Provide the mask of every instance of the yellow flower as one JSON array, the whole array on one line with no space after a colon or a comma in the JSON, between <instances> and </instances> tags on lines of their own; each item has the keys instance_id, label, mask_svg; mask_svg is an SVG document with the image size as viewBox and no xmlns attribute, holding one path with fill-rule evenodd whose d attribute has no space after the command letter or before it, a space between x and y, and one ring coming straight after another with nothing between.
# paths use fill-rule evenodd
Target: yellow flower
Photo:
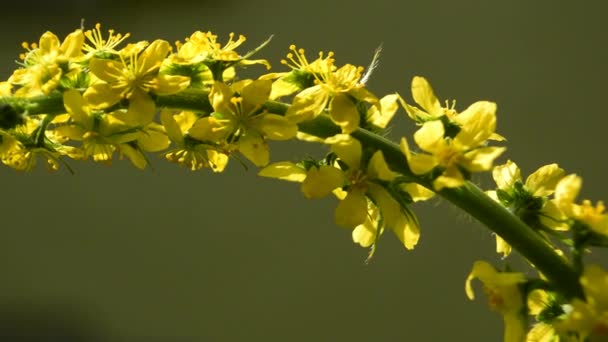
<instances>
[{"instance_id":1,"label":"yellow flower","mask_svg":"<svg viewBox=\"0 0 608 342\"><path fill-rule=\"evenodd\" d=\"M481 106L496 106L486 101L479 101L473 104L466 110L459 114L455 108L456 103L454 100L450 105L446 99L445 107L442 107L439 101L436 97L432 88L428 81L424 78L416 75L412 80L411 90L414 100L422 109L417 108L409 105L400 97L399 99L402 105L405 109L409 117L421 124L427 121L441 120L445 116L449 123L461 126L471 119L470 115ZM502 141L506 139L494 132L486 139Z\"/></svg>"},{"instance_id":2,"label":"yellow flower","mask_svg":"<svg viewBox=\"0 0 608 342\"><path fill-rule=\"evenodd\" d=\"M47 130L45 137L44 144L40 145L35 141L34 134L40 125L41 119L33 117L27 117L24 124L16 127L9 132L0 130L0 158L3 163L19 171L31 171L36 164L38 159L43 159L48 171L55 171L59 169L61 156L67 156L73 159L81 159L84 157L78 148L61 144L66 141L53 130Z\"/></svg>"},{"instance_id":3,"label":"yellow flower","mask_svg":"<svg viewBox=\"0 0 608 342\"><path fill-rule=\"evenodd\" d=\"M458 115L457 122L461 125L460 130L454 138L446 137L443 123L438 120L425 122L422 126L414 135L414 139L420 148L431 155L419 154L412 154L405 138L401 139L401 149L408 161L409 166L414 174L424 174L439 165L443 170L442 174L434 180L433 185L436 191L446 187L458 187L464 184L465 177L460 170L460 167L470 172L479 172L491 169L494 159L504 152L505 147L488 147L483 144L494 134L496 119L495 115L496 105L490 102L481 101L474 104Z\"/></svg>"},{"instance_id":4,"label":"yellow flower","mask_svg":"<svg viewBox=\"0 0 608 342\"><path fill-rule=\"evenodd\" d=\"M556 325L556 329L560 332L574 332L578 333L581 340L589 339L589 341L604 341L608 340L608 293L606 290L608 287L608 274L600 267L596 265L586 265L583 274L580 279L581 286L582 285L586 300L574 299L571 304L571 309L568 313L566 319Z\"/></svg>"},{"instance_id":5,"label":"yellow flower","mask_svg":"<svg viewBox=\"0 0 608 342\"><path fill-rule=\"evenodd\" d=\"M330 54L324 59L321 54L317 61L309 64L302 49L297 51L293 46L292 51L296 54L297 60L290 58L296 64L295 68L301 68L313 76L315 85L306 88L295 96L285 116L292 121L297 123L315 118L327 108L332 120L341 127L344 133L349 133L353 131L359 126L360 116L356 104L353 100L367 102L375 105L379 103L376 97L365 89L365 85L360 82L363 68L348 64L336 69ZM306 69L315 70L311 72Z\"/></svg>"},{"instance_id":6,"label":"yellow flower","mask_svg":"<svg viewBox=\"0 0 608 342\"><path fill-rule=\"evenodd\" d=\"M77 61L82 55L82 48L84 40L84 36L81 30L76 30L67 36L62 44L56 35L48 31L43 34L40 39L38 44L34 43L30 44L24 42L22 46L28 51L20 55L24 68L16 69L9 79L9 83L22 86L15 93L16 96L20 96L27 97L39 95L47 95L57 87L62 77L67 73L78 68L78 65L70 62Z\"/></svg>"},{"instance_id":7,"label":"yellow flower","mask_svg":"<svg viewBox=\"0 0 608 342\"><path fill-rule=\"evenodd\" d=\"M476 261L471 272L467 278L465 285L465 290L469 299L474 300L474 293L471 284L472 280L478 278L483 284L484 291L488 297L490 308L502 314L505 326L504 342L519 342L523 341L525 334L524 305L524 300L519 285L527 281L522 273L514 273L498 272L488 263L484 261Z\"/></svg>"},{"instance_id":8,"label":"yellow flower","mask_svg":"<svg viewBox=\"0 0 608 342\"><path fill-rule=\"evenodd\" d=\"M361 143L348 135L342 134L326 139L326 143L331 144L332 149L346 169L341 169L333 165L324 165L314 166L307 170L294 164L285 162L272 164L260 171L259 175L302 183L301 190L306 198L320 198L334 192L340 200L335 212L335 221L337 225L354 230L353 235L353 240L365 247L372 245L384 227L391 229L407 249L412 249L416 244L419 238L419 226L416 218L410 210L402 206L385 188L381 183L393 181L396 174L390 170L384 159L382 151L376 151L371 157L367 165L363 162ZM411 197L415 200L427 199L432 195L420 189L418 185L408 184L403 187L403 191L411 191Z\"/></svg>"},{"instance_id":9,"label":"yellow flower","mask_svg":"<svg viewBox=\"0 0 608 342\"><path fill-rule=\"evenodd\" d=\"M102 24L97 23L94 29L85 31L84 35L89 42L84 44L83 49L87 54L87 58L98 56L103 58L107 54L118 54L119 52L115 49L118 45L129 37L130 37L130 32L123 35L119 33L115 34L113 29L108 30L108 37L104 39L100 29Z\"/></svg>"},{"instance_id":10,"label":"yellow flower","mask_svg":"<svg viewBox=\"0 0 608 342\"><path fill-rule=\"evenodd\" d=\"M525 341L528 342L559 342L560 338L552 322L564 313L559 303L556 303L554 298L548 294L545 290L535 289L528 294L527 301L528 313L537 317L538 323L534 324L533 328L527 333ZM546 314L548 310L550 314ZM549 318L545 316L550 315Z\"/></svg>"},{"instance_id":11,"label":"yellow flower","mask_svg":"<svg viewBox=\"0 0 608 342\"><path fill-rule=\"evenodd\" d=\"M540 224L551 229L562 231L569 229L564 215L554 202L547 200L547 196L552 195L559 180L564 177L565 172L555 164L544 165L527 177L523 184L519 167L509 159L505 164L494 167L493 172L493 177L498 187L498 191L488 191L487 194L496 201L501 203L532 227L536 227ZM505 258L510 254L511 248L500 236L496 235L497 252L502 253Z\"/></svg>"},{"instance_id":12,"label":"yellow flower","mask_svg":"<svg viewBox=\"0 0 608 342\"><path fill-rule=\"evenodd\" d=\"M265 59L253 60L246 59L267 44L268 41L264 43L255 50L245 56L241 56L234 50L245 42L247 38L243 35L239 35L234 41L235 33L229 33L229 39L223 47L217 40L217 35L210 32L206 32L196 31L187 39L185 43L178 43L178 51L172 58L174 62L179 63L194 64L203 62L207 64L217 62L230 62L242 65L263 64L270 70L270 65Z\"/></svg>"},{"instance_id":13,"label":"yellow flower","mask_svg":"<svg viewBox=\"0 0 608 342\"><path fill-rule=\"evenodd\" d=\"M269 96L272 82L268 80L245 80L233 84L232 88L221 82L215 82L209 96L210 101L215 111L212 116L220 121L225 126L225 136L229 138L228 144L235 144L237 148L243 155L257 166L266 166L269 161L269 148L266 140L287 140L295 137L298 128L296 124L277 114L268 113L263 107Z\"/></svg>"},{"instance_id":14,"label":"yellow flower","mask_svg":"<svg viewBox=\"0 0 608 342\"><path fill-rule=\"evenodd\" d=\"M400 100L402 105L410 118L418 122L423 122L436 120L445 115L450 119L454 119L457 113L455 109L455 100L450 106L446 100L446 107L443 107L436 97L432 88L428 81L424 77L416 76L412 79L411 86L412 96L414 100L422 109L409 105L401 97Z\"/></svg>"},{"instance_id":15,"label":"yellow flower","mask_svg":"<svg viewBox=\"0 0 608 342\"><path fill-rule=\"evenodd\" d=\"M102 81L91 85L84 94L85 99L95 108L108 108L123 99L129 99L129 111L142 117L142 121L150 121L155 113L155 105L149 94L150 92L160 95L173 94L186 88L189 84L189 78L184 76L160 74L158 72L162 62L171 49L167 41L161 40L156 40L137 56L133 54L127 58L120 54L120 61L107 59L92 58L89 65L92 74Z\"/></svg>"},{"instance_id":16,"label":"yellow flower","mask_svg":"<svg viewBox=\"0 0 608 342\"><path fill-rule=\"evenodd\" d=\"M92 109L80 93L76 89L65 91L63 97L65 107L70 116L70 123L62 126L56 127L55 131L59 134L75 141L82 141L82 146L85 158L92 157L95 162L110 162L112 158L113 153L120 145L135 141L138 139L141 133L133 127L129 125L119 118L124 116L128 117L130 115L119 111L108 114Z\"/></svg>"},{"instance_id":17,"label":"yellow flower","mask_svg":"<svg viewBox=\"0 0 608 342\"><path fill-rule=\"evenodd\" d=\"M177 145L176 148L168 152L165 156L167 160L177 163L194 171L205 167L209 168L214 172L222 172L228 163L228 155L229 151L224 150L219 142L222 129L220 122L216 119L212 117L198 118L195 113L186 111L174 115L168 110L161 111L161 120L171 141Z\"/></svg>"},{"instance_id":18,"label":"yellow flower","mask_svg":"<svg viewBox=\"0 0 608 342\"><path fill-rule=\"evenodd\" d=\"M391 120L398 109L398 103L399 95L395 93L396 94L390 94L385 96L379 100L379 105L374 105L369 108L367 112L367 121L377 127L382 129L386 128L388 124Z\"/></svg>"},{"instance_id":19,"label":"yellow flower","mask_svg":"<svg viewBox=\"0 0 608 342\"><path fill-rule=\"evenodd\" d=\"M582 184L582 179L575 174L571 174L562 178L556 186L554 200L556 205L568 217L588 225L591 230L608 237L608 216L605 212L605 207L602 201L598 201L595 208L589 200L585 200L580 204L573 203L578 195Z\"/></svg>"}]
</instances>

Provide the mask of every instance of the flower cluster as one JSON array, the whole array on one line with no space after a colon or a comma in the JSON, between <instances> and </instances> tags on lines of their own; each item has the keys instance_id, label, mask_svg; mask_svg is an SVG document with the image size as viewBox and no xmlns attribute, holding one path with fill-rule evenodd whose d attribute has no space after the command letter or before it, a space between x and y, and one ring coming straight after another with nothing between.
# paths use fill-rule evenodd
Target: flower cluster
<instances>
[{"instance_id":1,"label":"flower cluster","mask_svg":"<svg viewBox=\"0 0 608 342\"><path fill-rule=\"evenodd\" d=\"M472 280L480 279L492 309L504 315L506 341L596 341L608 339L608 274L599 266L583 264L583 255L593 247L608 247L608 219L603 202L576 201L582 182L579 176L567 173L556 164L543 166L523 180L518 166L510 160L500 166L493 165L507 148L493 145L506 140L496 132L496 103L479 100L460 112L453 101L441 104L427 79L416 75L411 82L412 103L395 93L379 97L365 85L372 71L352 64L338 65L333 52L320 52L314 60L307 58L305 50L292 45L282 63L289 70L263 74L254 79L239 79L239 69L254 65L271 66L265 59L251 59L269 40L243 55L236 51L247 39L232 33L223 45L214 33L198 31L173 45L164 40L126 42L131 34L103 33L99 24L89 30L76 29L62 41L54 34L46 31L36 43L24 43L18 69L0 85L0 162L17 170L31 170L41 159L51 171L63 165L71 171L68 160L91 160L109 165L116 157L128 159L136 168L144 169L151 163L150 152L193 171L204 169L222 173L231 158L260 167L259 175L298 183L305 198L316 199L333 194L337 201L334 218L336 225L348 229L354 242L369 249L371 258L384 231L391 231L408 251L416 247L422 232L413 208L416 202L427 200L436 194L452 200L495 231L510 233L496 235L497 251L506 259L514 245L539 270L537 279L509 270L501 273L485 261L476 261L464 287L469 298L474 299ZM315 143L327 149L322 157L291 161L273 161L268 142L291 139ZM412 137L401 137L399 146L382 137L400 107L418 128ZM497 187L484 193L470 182L472 174L491 171ZM499 223L487 219L486 210L504 219ZM535 317L536 323L527 330L530 317Z\"/></svg>"}]
</instances>

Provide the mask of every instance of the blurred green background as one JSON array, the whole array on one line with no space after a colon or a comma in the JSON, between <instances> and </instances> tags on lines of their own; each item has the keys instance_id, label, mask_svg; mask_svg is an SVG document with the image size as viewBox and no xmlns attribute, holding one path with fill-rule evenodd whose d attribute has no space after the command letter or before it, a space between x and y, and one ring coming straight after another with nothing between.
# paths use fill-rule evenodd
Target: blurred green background
<instances>
[{"instance_id":1,"label":"blurred green background","mask_svg":"<svg viewBox=\"0 0 608 342\"><path fill-rule=\"evenodd\" d=\"M111 167L90 163L73 163L76 173L47 174L43 167L28 175L1 168L0 293L0 333L26 331L43 335L71 335L74 341L136 340L147 341L499 341L502 337L502 317L489 311L483 296L471 303L464 295L464 282L473 262L481 257L501 266L503 262L494 252L494 238L488 230L440 199L415 207L422 225L422 239L415 251L406 252L391 234L384 235L373 263L365 265L367 251L351 243L350 233L335 226L332 221L336 200L305 201L296 185L257 177L253 167L247 172L234 160L224 174L193 172L172 165L153 155L154 170L140 171L120 160ZM104 27L132 33L132 40L163 38L173 42L197 30L212 30L224 39L230 31L249 37L243 52L274 34L273 42L262 53L278 70L290 43L305 47L312 56L319 50L334 50L338 63L368 64L377 45L384 43L382 62L368 86L379 95L397 91L410 100L409 83L414 74L429 78L440 99L456 99L459 110L480 99L498 102L498 132L508 138L508 152L501 160L514 159L526 175L541 165L554 162L584 177L583 197L606 200L608 165L605 146L608 61L606 2L504 1L278 1L75 1L59 0L46 2L16 2L3 10L0 59L2 79L10 75L22 41L35 41L48 29L63 37L85 20L86 28L100 21ZM291 142L272 145L274 161L322 155L320 146ZM392 131L394 138L413 129L401 110ZM487 187L493 184L481 176Z\"/></svg>"}]
</instances>

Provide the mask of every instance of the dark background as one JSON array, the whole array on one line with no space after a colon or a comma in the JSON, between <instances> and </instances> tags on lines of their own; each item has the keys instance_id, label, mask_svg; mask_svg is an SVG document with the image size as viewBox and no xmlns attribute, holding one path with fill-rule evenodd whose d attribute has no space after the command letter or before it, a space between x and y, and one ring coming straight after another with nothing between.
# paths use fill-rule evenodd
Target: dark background
<instances>
[{"instance_id":1,"label":"dark background","mask_svg":"<svg viewBox=\"0 0 608 342\"><path fill-rule=\"evenodd\" d=\"M257 177L255 169L245 170L233 161L225 173L189 172L153 155L154 170L139 171L122 160L110 167L88 163L72 163L77 173L47 174L42 166L28 175L1 168L0 299L0 331L28 331L44 335L70 334L84 341L100 338L177 341L444 341L499 341L502 337L502 317L489 311L480 290L477 302L469 302L464 293L464 281L474 261L483 258L501 266L490 232L450 205L437 199L416 208L422 227L422 239L415 251L406 252L391 234L386 234L371 265L364 264L367 251L351 243L350 233L332 224L335 199L305 201L296 185ZM583 198L606 199L608 166L605 151L608 40L605 2L505 1L258 1L57 1L47 2L16 2L3 9L0 58L2 79L10 75L22 41L35 41L48 29L62 37L79 26L82 17L88 29L100 20L103 28L132 33L132 41L143 39L181 40L196 30L212 30L224 39L233 31L249 37L243 52L275 33L274 41L261 53L280 71L279 62L292 42L307 49L312 57L319 50L335 50L338 62L367 65L377 45L384 43L383 61L368 86L379 95L397 91L410 100L409 83L414 74L429 78L440 99L457 99L458 110L479 99L498 102L498 131L508 138L508 153L500 159L513 158L527 175L541 165L554 162L584 177ZM291 142L272 145L274 161L322 154L320 146ZM394 138L413 129L402 110L392 132Z\"/></svg>"}]
</instances>

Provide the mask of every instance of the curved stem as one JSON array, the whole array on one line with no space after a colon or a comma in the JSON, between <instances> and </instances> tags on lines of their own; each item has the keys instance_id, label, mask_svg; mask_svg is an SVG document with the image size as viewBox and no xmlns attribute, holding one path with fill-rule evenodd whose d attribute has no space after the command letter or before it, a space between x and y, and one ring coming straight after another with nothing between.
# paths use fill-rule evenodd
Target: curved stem
<instances>
[{"instance_id":1,"label":"curved stem","mask_svg":"<svg viewBox=\"0 0 608 342\"><path fill-rule=\"evenodd\" d=\"M448 188L441 190L438 194L477 219L500 236L533 264L548 278L563 295L569 298L578 297L583 298L583 292L578 280L578 275L574 268L563 258L559 255L529 227L518 218L488 196L473 183L467 182L464 186L457 188ZM428 180L412 174L409 169L406 158L401 152L399 146L392 141L363 129L358 129L351 134L364 145L382 150L387 162L392 169L403 174L415 182L432 189ZM189 90L178 94L155 97L157 106L175 109L196 111L208 113L213 111L208 99L208 92L204 90ZM26 99L0 98L0 104L7 104L30 114L57 114L65 112L60 94ZM320 115L316 119L298 124L301 132L324 138L340 133L340 129L325 115ZM285 114L288 104L270 101L265 104L267 111L278 114Z\"/></svg>"}]
</instances>

